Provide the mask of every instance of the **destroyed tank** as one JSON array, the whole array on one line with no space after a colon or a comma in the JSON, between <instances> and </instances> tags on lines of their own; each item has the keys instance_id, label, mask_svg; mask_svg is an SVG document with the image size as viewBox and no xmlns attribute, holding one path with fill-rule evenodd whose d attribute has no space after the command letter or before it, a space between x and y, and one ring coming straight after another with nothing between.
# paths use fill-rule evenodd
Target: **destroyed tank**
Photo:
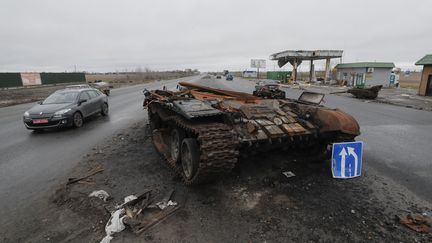
<instances>
[{"instance_id":1,"label":"destroyed tank","mask_svg":"<svg viewBox=\"0 0 432 243\"><path fill-rule=\"evenodd\" d=\"M382 85L376 85L378 86L373 86L369 88L352 88L346 91L349 93L353 95L357 98L364 99L376 99L380 90L382 89Z\"/></svg>"},{"instance_id":2,"label":"destroyed tank","mask_svg":"<svg viewBox=\"0 0 432 243\"><path fill-rule=\"evenodd\" d=\"M155 148L162 155L169 165L183 180L186 185L199 184L213 181L228 173L235 167L240 155L248 155L259 152L264 152L276 149L296 154L303 154L316 159L325 160L329 155L331 144L338 142L353 141L360 133L358 124L352 116L338 109L330 109L320 105L324 95L318 93L304 92L298 100L290 99L265 99L245 93L211 88L192 83L180 82L179 85L186 88L181 91L153 90L144 90L145 99L143 104L148 110L149 123Z\"/></svg>"}]
</instances>

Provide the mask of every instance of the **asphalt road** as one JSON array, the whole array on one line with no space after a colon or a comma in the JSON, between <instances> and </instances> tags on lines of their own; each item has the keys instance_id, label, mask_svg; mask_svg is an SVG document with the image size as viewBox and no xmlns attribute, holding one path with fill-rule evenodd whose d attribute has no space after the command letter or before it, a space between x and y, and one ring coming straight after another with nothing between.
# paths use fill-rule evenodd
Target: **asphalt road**
<instances>
[{"instance_id":1,"label":"asphalt road","mask_svg":"<svg viewBox=\"0 0 432 243\"><path fill-rule=\"evenodd\" d=\"M188 80L191 78L184 78L176 80L163 81L140 85L121 88L112 90L109 100L109 117L97 116L84 123L83 127L79 129L65 129L48 131L41 133L35 133L26 129L22 121L22 116L25 111L34 105L34 103L23 104L0 109L0 206L2 213L0 220L0 226L10 222L13 216L27 211L31 208L38 211L38 204L42 203L39 199L49 194L54 186L65 182L67 173L80 161L83 156L108 137L136 122L141 121L147 114L142 108L143 95L141 91L145 88L151 89L160 88L164 85L168 88L175 88L178 81Z\"/></svg>"},{"instance_id":2,"label":"asphalt road","mask_svg":"<svg viewBox=\"0 0 432 243\"><path fill-rule=\"evenodd\" d=\"M324 105L335 108L339 108L347 112L355 117L359 123L361 128L361 135L356 140L364 141L363 163L367 166L372 166L382 173L382 175L391 179L410 190L423 199L432 202L432 159L430 153L432 149L432 112L412 109L398 106L369 102L353 98L334 95L326 95ZM251 93L254 88L254 83L243 79L236 78L232 81L220 80L216 82L213 80L202 80L201 83L217 88L223 88L247 92ZM288 98L298 98L302 91L295 89L285 89ZM319 92L321 91L312 89L309 90Z\"/></svg>"},{"instance_id":3,"label":"asphalt road","mask_svg":"<svg viewBox=\"0 0 432 243\"><path fill-rule=\"evenodd\" d=\"M146 116L141 105L143 97L141 92L144 87L151 89L165 85L170 89L175 89L177 82L187 80L219 88L251 92L254 86L253 82L237 78L233 81L200 79L194 78L184 78L180 80L164 81L143 85L127 87L113 90L109 99L110 105L110 114L108 118L97 117L89 121L80 129L70 129L40 133L34 133L25 129L22 123L22 113L34 104L23 104L0 109L0 208L2 208L2 217L0 217L0 225L8 223L13 216L24 212L28 212L29 208L38 209L39 199L46 196L54 186L66 180L65 176L79 162L82 157L106 138L135 122L142 120ZM341 108L354 116L360 123L362 134L358 139L364 141L365 145L364 154L364 163L377 169L400 185L404 186L422 198L432 203L432 163L428 152L432 149L432 113L423 111L383 104L367 103L356 99L332 95L328 95L325 99L327 106ZM296 98L301 94L299 90L286 89L288 97Z\"/></svg>"}]
</instances>

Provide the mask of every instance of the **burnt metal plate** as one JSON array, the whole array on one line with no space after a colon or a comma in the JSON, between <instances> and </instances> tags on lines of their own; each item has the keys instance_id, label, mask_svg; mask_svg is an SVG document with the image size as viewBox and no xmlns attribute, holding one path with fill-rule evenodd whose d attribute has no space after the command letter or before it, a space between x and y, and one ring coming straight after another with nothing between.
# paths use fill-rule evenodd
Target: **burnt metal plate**
<instances>
[{"instance_id":1,"label":"burnt metal plate","mask_svg":"<svg viewBox=\"0 0 432 243\"><path fill-rule=\"evenodd\" d=\"M295 123L291 124L283 124L282 127L287 133L292 134L303 133L307 132L305 128L304 128L298 123Z\"/></svg>"},{"instance_id":2,"label":"burnt metal plate","mask_svg":"<svg viewBox=\"0 0 432 243\"><path fill-rule=\"evenodd\" d=\"M284 132L276 125L267 125L269 126L264 126L265 130L267 131L269 135L273 137L276 136L280 136L284 135Z\"/></svg>"},{"instance_id":3,"label":"burnt metal plate","mask_svg":"<svg viewBox=\"0 0 432 243\"><path fill-rule=\"evenodd\" d=\"M307 92L303 92L298 99L299 102L303 103L319 105L322 101L324 97L324 94L320 93L310 92L305 91Z\"/></svg>"},{"instance_id":4,"label":"burnt metal plate","mask_svg":"<svg viewBox=\"0 0 432 243\"><path fill-rule=\"evenodd\" d=\"M271 125L275 124L272 122L272 121L264 119L257 119L256 122L262 126Z\"/></svg>"},{"instance_id":5,"label":"burnt metal plate","mask_svg":"<svg viewBox=\"0 0 432 243\"><path fill-rule=\"evenodd\" d=\"M260 118L264 118L273 117L276 115L274 111L267 106L261 105L257 105L253 104L255 105L242 105L240 108L240 109L245 116L249 119Z\"/></svg>"},{"instance_id":6,"label":"burnt metal plate","mask_svg":"<svg viewBox=\"0 0 432 243\"><path fill-rule=\"evenodd\" d=\"M193 99L189 100L179 100L173 101L173 104L176 111L177 111L187 118L192 119L192 118L203 117L213 116L222 114L222 111L219 110L212 107L208 104L199 100Z\"/></svg>"}]
</instances>

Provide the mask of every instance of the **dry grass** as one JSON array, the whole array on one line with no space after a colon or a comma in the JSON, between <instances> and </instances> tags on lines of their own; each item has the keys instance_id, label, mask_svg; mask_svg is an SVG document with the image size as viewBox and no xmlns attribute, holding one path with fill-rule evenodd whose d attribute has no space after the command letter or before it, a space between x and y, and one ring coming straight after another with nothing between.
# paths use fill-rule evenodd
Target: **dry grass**
<instances>
[{"instance_id":1,"label":"dry grass","mask_svg":"<svg viewBox=\"0 0 432 243\"><path fill-rule=\"evenodd\" d=\"M139 83L143 83L158 80L174 79L193 75L192 73L180 72L141 72L143 73L109 74L86 74L86 78L87 82L93 82L99 80L113 84L118 84Z\"/></svg>"},{"instance_id":2,"label":"dry grass","mask_svg":"<svg viewBox=\"0 0 432 243\"><path fill-rule=\"evenodd\" d=\"M416 72L412 73L408 76L403 75L405 74L400 74L400 78L399 83L400 81L400 87L405 88L418 89L419 87L420 82L421 78L421 72Z\"/></svg>"},{"instance_id":3,"label":"dry grass","mask_svg":"<svg viewBox=\"0 0 432 243\"><path fill-rule=\"evenodd\" d=\"M110 83L116 88L122 86L132 85L160 80L174 79L184 77L191 76L193 73L181 72L174 72L147 72L139 73L117 74L86 74L86 78L87 82L94 82L95 80L99 80ZM48 95L57 90L62 89L67 85L73 84L75 83L67 83L69 84L46 85L40 86L24 87L9 89L0 89L0 107L3 107L17 104L37 101L46 98Z\"/></svg>"}]
</instances>

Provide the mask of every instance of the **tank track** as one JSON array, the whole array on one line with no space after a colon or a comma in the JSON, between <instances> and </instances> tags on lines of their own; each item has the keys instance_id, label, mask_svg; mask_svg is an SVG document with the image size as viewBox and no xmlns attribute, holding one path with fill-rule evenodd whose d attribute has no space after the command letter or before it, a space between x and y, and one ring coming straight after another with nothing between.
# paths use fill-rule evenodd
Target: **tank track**
<instances>
[{"instance_id":1,"label":"tank track","mask_svg":"<svg viewBox=\"0 0 432 243\"><path fill-rule=\"evenodd\" d=\"M182 171L181 165L176 163L168 156L164 153L161 153L168 164L178 176L182 178L184 184L189 185L201 184L213 181L218 178L229 173L235 166L238 160L239 153L238 148L239 143L230 127L222 123L213 122L197 123L189 121L177 114L168 112L172 114L165 114L161 107L157 107L153 106L152 109L156 108L156 111L165 123L170 123L184 130L189 134L193 134L196 138L200 146L200 163L197 171L191 179L186 178Z\"/></svg>"}]
</instances>

